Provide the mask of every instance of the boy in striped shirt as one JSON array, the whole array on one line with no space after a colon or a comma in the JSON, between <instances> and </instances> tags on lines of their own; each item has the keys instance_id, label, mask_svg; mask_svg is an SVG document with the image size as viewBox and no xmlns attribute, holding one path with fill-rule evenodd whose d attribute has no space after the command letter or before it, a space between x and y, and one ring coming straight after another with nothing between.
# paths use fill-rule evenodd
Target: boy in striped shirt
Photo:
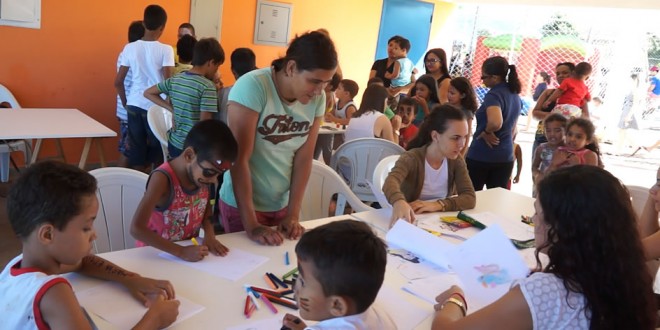
<instances>
[{"instance_id":1,"label":"boy in striped shirt","mask_svg":"<svg viewBox=\"0 0 660 330\"><path fill-rule=\"evenodd\" d=\"M205 38L200 40L195 44L192 62L193 68L188 71L178 74L147 89L144 93L145 97L156 104L173 112L173 128L169 131L168 146L169 158L174 158L180 155L183 149L183 143L188 133L194 124L201 120L211 119L213 115L217 110L217 93L216 88L212 80L218 69L225 59L224 52L218 41L214 38ZM168 96L168 100L162 99L160 95L162 93Z\"/></svg>"}]
</instances>

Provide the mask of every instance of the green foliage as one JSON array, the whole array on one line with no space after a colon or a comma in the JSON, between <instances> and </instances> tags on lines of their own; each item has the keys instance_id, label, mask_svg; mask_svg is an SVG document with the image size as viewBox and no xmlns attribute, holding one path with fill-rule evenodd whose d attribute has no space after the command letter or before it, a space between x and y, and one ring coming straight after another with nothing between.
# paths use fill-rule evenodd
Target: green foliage
<instances>
[{"instance_id":1,"label":"green foliage","mask_svg":"<svg viewBox=\"0 0 660 330\"><path fill-rule=\"evenodd\" d=\"M556 14L551 17L549 22L545 24L541 27L541 31L542 37L546 37L560 35L578 36L578 33L574 26L561 14Z\"/></svg>"}]
</instances>

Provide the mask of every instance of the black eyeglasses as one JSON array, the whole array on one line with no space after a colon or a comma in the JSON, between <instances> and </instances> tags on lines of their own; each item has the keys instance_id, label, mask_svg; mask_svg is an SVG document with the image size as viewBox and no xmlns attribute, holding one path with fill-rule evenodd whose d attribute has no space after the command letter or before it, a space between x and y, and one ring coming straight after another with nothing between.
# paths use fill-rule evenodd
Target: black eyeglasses
<instances>
[{"instance_id":1,"label":"black eyeglasses","mask_svg":"<svg viewBox=\"0 0 660 330\"><path fill-rule=\"evenodd\" d=\"M435 63L442 62L438 59L429 59L425 60L425 63Z\"/></svg>"},{"instance_id":2,"label":"black eyeglasses","mask_svg":"<svg viewBox=\"0 0 660 330\"><path fill-rule=\"evenodd\" d=\"M479 78L481 78L481 80L483 80L493 77L492 75L483 75Z\"/></svg>"}]
</instances>

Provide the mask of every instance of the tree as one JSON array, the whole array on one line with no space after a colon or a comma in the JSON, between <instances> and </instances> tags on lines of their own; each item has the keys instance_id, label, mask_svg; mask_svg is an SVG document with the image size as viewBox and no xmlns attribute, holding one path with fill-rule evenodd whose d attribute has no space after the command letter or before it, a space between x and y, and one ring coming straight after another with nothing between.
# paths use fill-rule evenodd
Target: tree
<instances>
[{"instance_id":1,"label":"tree","mask_svg":"<svg viewBox=\"0 0 660 330\"><path fill-rule=\"evenodd\" d=\"M551 18L549 22L545 24L541 27L541 31L542 37L561 35L578 36L578 32L572 24L561 14L554 14Z\"/></svg>"},{"instance_id":2,"label":"tree","mask_svg":"<svg viewBox=\"0 0 660 330\"><path fill-rule=\"evenodd\" d=\"M647 38L648 42L647 49L649 67L656 65L660 62L660 37L653 33L647 31Z\"/></svg>"}]
</instances>

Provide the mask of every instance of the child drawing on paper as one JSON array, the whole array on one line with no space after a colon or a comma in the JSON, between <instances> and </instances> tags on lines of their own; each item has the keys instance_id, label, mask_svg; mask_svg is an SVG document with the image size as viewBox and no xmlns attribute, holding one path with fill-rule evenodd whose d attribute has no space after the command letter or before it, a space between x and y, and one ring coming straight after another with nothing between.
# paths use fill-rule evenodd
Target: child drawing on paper
<instances>
[{"instance_id":1,"label":"child drawing on paper","mask_svg":"<svg viewBox=\"0 0 660 330\"><path fill-rule=\"evenodd\" d=\"M499 285L505 284L511 282L511 279L506 269L500 269L500 265L495 264L477 266L474 268L483 274L476 279L485 287L488 288L488 287L493 288Z\"/></svg>"}]
</instances>

